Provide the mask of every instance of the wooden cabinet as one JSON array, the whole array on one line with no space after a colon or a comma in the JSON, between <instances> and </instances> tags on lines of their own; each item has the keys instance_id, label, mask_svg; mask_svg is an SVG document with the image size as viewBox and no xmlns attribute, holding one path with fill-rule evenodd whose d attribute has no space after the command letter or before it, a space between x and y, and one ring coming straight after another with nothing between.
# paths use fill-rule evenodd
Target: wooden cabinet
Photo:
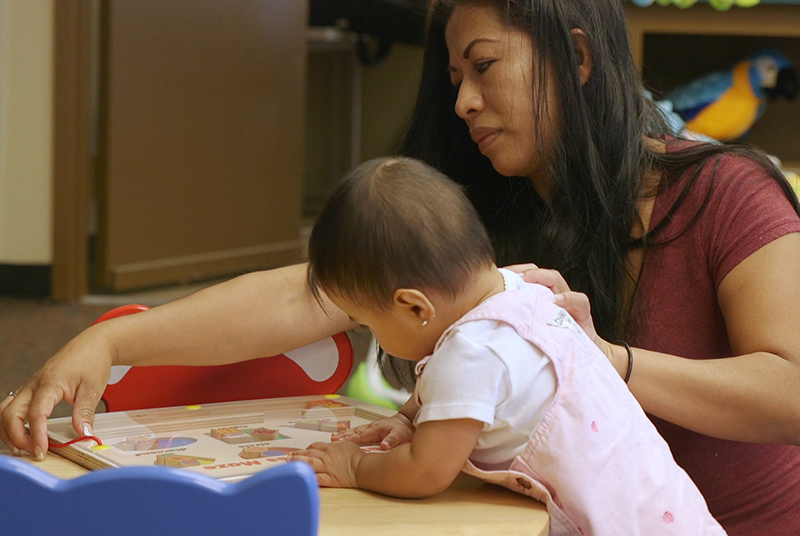
<instances>
[{"instance_id":1,"label":"wooden cabinet","mask_svg":"<svg viewBox=\"0 0 800 536\"><path fill-rule=\"evenodd\" d=\"M100 84L97 171L98 224L95 285L120 290L214 277L301 261L302 241L300 235L303 188L307 2L298 0L242 0L233 3L190 0L108 0L102 4L104 17Z\"/></svg>"},{"instance_id":2,"label":"wooden cabinet","mask_svg":"<svg viewBox=\"0 0 800 536\"><path fill-rule=\"evenodd\" d=\"M765 3L749 8L733 8L728 11L718 11L706 4L696 4L688 9L655 5L644 8L626 2L625 7L634 56L647 86L658 94L664 92L712 71L729 69L735 63L763 47L777 47L796 65L800 69L800 3L794 5ZM785 168L800 173L800 100L790 102L780 100L770 103L765 114L745 139L781 159Z\"/></svg>"}]
</instances>

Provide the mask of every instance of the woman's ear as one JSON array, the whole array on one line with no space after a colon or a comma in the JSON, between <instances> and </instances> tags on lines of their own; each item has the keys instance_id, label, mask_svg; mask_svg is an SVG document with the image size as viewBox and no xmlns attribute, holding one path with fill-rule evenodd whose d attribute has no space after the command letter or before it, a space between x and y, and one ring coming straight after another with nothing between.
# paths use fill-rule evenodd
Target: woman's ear
<instances>
[{"instance_id":1,"label":"woman's ear","mask_svg":"<svg viewBox=\"0 0 800 536\"><path fill-rule=\"evenodd\" d=\"M435 308L432 303L424 293L416 289L406 289L402 288L395 291L393 297L394 306L396 311L401 313L403 317L419 323L421 326L425 326L434 318L436 313Z\"/></svg>"},{"instance_id":2,"label":"woman's ear","mask_svg":"<svg viewBox=\"0 0 800 536\"><path fill-rule=\"evenodd\" d=\"M570 31L572 37L575 55L578 60L578 70L581 86L586 84L591 74L593 66L593 59L591 46L588 37L582 29L575 28Z\"/></svg>"}]
</instances>

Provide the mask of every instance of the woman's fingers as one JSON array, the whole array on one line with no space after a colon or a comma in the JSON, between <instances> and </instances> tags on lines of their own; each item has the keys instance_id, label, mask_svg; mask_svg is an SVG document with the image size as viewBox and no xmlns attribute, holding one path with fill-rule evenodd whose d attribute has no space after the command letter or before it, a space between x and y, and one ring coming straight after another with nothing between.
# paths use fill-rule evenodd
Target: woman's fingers
<instances>
[{"instance_id":1,"label":"woman's fingers","mask_svg":"<svg viewBox=\"0 0 800 536\"><path fill-rule=\"evenodd\" d=\"M19 455L19 449L10 438L5 425L0 424L0 441L7 445L8 447L14 455ZM6 409L11 403L14 399L14 396L8 394L0 403L0 415L3 415Z\"/></svg>"},{"instance_id":2,"label":"woman's fingers","mask_svg":"<svg viewBox=\"0 0 800 536\"><path fill-rule=\"evenodd\" d=\"M525 263L521 264L517 264L506 266L505 268L521 275L525 273L524 272L538 269L538 266L532 263Z\"/></svg>"},{"instance_id":3,"label":"woman's fingers","mask_svg":"<svg viewBox=\"0 0 800 536\"><path fill-rule=\"evenodd\" d=\"M20 450L25 450L35 457L43 457L43 453L37 453L35 444L26 426L27 419L28 401L30 397L30 391L27 389L23 389L15 397L7 397L4 401L5 406L2 410L2 416L0 424L0 437L9 447L14 453L18 454Z\"/></svg>"},{"instance_id":4,"label":"woman's fingers","mask_svg":"<svg viewBox=\"0 0 800 536\"><path fill-rule=\"evenodd\" d=\"M563 276L557 270L543 269L530 262L525 264L518 264L504 267L521 275L526 282L531 283L540 284L551 289L554 294L564 293L570 291L570 288Z\"/></svg>"},{"instance_id":5,"label":"woman's fingers","mask_svg":"<svg viewBox=\"0 0 800 536\"><path fill-rule=\"evenodd\" d=\"M566 291L555 295L555 303L564 309L586 330L585 325L590 323L593 332L593 324L591 314L590 302L587 295L583 293L572 291Z\"/></svg>"},{"instance_id":6,"label":"woman's fingers","mask_svg":"<svg viewBox=\"0 0 800 536\"><path fill-rule=\"evenodd\" d=\"M534 283L549 287L554 294L559 294L569 292L570 288L563 276L556 270L541 269L527 270L523 275L524 280L529 283Z\"/></svg>"},{"instance_id":7,"label":"woman's fingers","mask_svg":"<svg viewBox=\"0 0 800 536\"><path fill-rule=\"evenodd\" d=\"M72 420L74 428L79 435L88 436L94 435L93 426L95 415L95 411L105 389L105 384L99 389L87 383L82 383L78 389L73 404Z\"/></svg>"}]
</instances>

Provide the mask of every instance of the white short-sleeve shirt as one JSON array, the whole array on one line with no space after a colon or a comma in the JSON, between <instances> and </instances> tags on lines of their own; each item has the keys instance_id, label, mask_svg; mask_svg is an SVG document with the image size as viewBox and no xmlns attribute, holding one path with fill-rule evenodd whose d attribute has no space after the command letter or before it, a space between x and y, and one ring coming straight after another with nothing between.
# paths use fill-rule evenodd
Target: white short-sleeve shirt
<instances>
[{"instance_id":1,"label":"white short-sleeve shirt","mask_svg":"<svg viewBox=\"0 0 800 536\"><path fill-rule=\"evenodd\" d=\"M430 421L470 418L485 423L470 460L487 468L503 468L523 451L531 435L553 400L556 389L556 378L552 361L539 348L520 337L511 325L492 320L478 320L464 323L451 331L425 366L418 385L421 407L415 419L417 425ZM519 275L501 269L507 290L525 290L525 284Z\"/></svg>"}]
</instances>

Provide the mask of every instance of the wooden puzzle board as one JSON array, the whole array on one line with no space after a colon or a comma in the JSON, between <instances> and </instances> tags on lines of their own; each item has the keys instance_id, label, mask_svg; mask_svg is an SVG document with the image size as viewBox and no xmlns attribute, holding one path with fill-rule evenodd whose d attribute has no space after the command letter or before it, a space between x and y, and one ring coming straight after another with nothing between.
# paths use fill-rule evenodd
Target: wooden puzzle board
<instances>
[{"instance_id":1,"label":"wooden puzzle board","mask_svg":"<svg viewBox=\"0 0 800 536\"><path fill-rule=\"evenodd\" d=\"M238 480L274 465L284 463L288 452L306 447L313 442L330 442L331 432L344 427L354 427L392 415L395 411L337 395L329 395L258 400L96 414L94 432L104 445L98 446L88 439L53 451L89 469L143 465L165 465L225 480ZM70 417L49 420L48 434L52 443L61 444L77 438Z\"/></svg>"}]
</instances>

